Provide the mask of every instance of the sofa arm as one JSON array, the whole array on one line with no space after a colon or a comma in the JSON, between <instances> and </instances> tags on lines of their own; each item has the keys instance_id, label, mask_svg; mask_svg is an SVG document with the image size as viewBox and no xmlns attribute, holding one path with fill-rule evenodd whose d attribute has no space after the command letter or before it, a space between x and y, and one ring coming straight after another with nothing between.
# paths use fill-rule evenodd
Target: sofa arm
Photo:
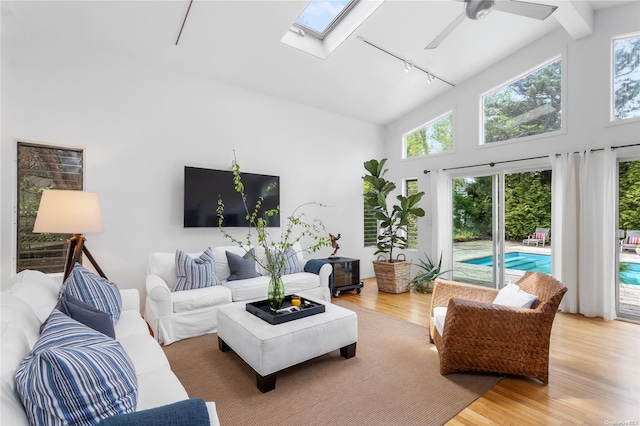
<instances>
[{"instance_id":1,"label":"sofa arm","mask_svg":"<svg viewBox=\"0 0 640 426\"><path fill-rule=\"evenodd\" d=\"M136 289L120 289L120 293L122 302L122 311L128 310L132 310L139 311L140 309L140 300L139 291Z\"/></svg>"},{"instance_id":2,"label":"sofa arm","mask_svg":"<svg viewBox=\"0 0 640 426\"><path fill-rule=\"evenodd\" d=\"M319 287L324 288L330 288L330 277L333 271L332 265L323 260L315 259L304 259L300 262L300 266L303 271L313 273L319 275Z\"/></svg>"},{"instance_id":3,"label":"sofa arm","mask_svg":"<svg viewBox=\"0 0 640 426\"><path fill-rule=\"evenodd\" d=\"M320 287L323 287L330 288L330 277L333 272L333 268L331 264L327 263L326 264L322 266L320 270L318 276L319 274Z\"/></svg>"},{"instance_id":4,"label":"sofa arm","mask_svg":"<svg viewBox=\"0 0 640 426\"><path fill-rule=\"evenodd\" d=\"M146 275L146 289L147 293L146 304L153 304L153 309L159 318L173 314L173 306L171 292L167 284L160 276L153 274Z\"/></svg>"}]
</instances>

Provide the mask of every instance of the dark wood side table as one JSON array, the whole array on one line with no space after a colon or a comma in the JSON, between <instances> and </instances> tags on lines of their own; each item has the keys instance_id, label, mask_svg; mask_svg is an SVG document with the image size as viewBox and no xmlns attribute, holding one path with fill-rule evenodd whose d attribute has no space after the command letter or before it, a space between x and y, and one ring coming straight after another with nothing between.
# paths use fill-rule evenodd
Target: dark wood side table
<instances>
[{"instance_id":1,"label":"dark wood side table","mask_svg":"<svg viewBox=\"0 0 640 426\"><path fill-rule=\"evenodd\" d=\"M344 257L330 257L328 258L321 259L331 264L333 268L333 287L332 296L337 297L341 291L351 290L355 289L359 295L364 284L360 281L359 266L359 259L356 259Z\"/></svg>"}]
</instances>

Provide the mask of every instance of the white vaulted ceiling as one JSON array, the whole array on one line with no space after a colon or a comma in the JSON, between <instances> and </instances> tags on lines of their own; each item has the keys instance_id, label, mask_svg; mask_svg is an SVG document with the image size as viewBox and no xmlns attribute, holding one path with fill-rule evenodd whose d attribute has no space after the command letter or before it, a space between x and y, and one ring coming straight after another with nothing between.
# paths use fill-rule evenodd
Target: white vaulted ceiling
<instances>
[{"instance_id":1,"label":"white vaulted ceiling","mask_svg":"<svg viewBox=\"0 0 640 426\"><path fill-rule=\"evenodd\" d=\"M171 67L369 122L384 125L448 90L450 86L438 81L428 84L425 73L417 72L404 73L404 63L362 42L358 37L364 38L457 85L489 66L555 29L564 28L574 39L589 35L592 30L594 10L619 4L624 1L592 1L550 0L542 3L557 5L559 9L545 21L494 11L481 21L466 20L434 51L423 50L464 8L464 4L455 0L385 1L326 59L321 59L287 45L279 41L305 6L307 1L216 1L194 0L178 45L175 43L190 0L167 1L37 1L2 2L2 42L49 45L89 45L97 51L102 50L123 55L124 60L145 60L160 66Z\"/></svg>"}]
</instances>

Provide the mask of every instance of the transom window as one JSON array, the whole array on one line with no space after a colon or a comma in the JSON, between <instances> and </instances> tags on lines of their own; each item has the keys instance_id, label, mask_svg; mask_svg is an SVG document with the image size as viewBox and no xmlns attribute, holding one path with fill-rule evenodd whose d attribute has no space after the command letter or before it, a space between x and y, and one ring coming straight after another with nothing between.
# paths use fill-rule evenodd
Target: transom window
<instances>
[{"instance_id":1,"label":"transom window","mask_svg":"<svg viewBox=\"0 0 640 426\"><path fill-rule=\"evenodd\" d=\"M562 104L561 96L562 62L559 58L551 61L522 77L482 97L483 111L483 144L510 140L562 130L561 114Z\"/></svg>"},{"instance_id":2,"label":"transom window","mask_svg":"<svg viewBox=\"0 0 640 426\"><path fill-rule=\"evenodd\" d=\"M424 156L452 150L453 146L453 113L451 112L443 116L438 118L415 130L403 136L404 152L404 158Z\"/></svg>"},{"instance_id":3,"label":"transom window","mask_svg":"<svg viewBox=\"0 0 640 426\"><path fill-rule=\"evenodd\" d=\"M296 20L294 24L316 38L323 39L348 12L355 4L359 0L310 0L306 7Z\"/></svg>"},{"instance_id":4,"label":"transom window","mask_svg":"<svg viewBox=\"0 0 640 426\"><path fill-rule=\"evenodd\" d=\"M614 39L613 44L613 85L612 120L622 120L631 118L640 117L640 35L636 35L624 38Z\"/></svg>"}]
</instances>

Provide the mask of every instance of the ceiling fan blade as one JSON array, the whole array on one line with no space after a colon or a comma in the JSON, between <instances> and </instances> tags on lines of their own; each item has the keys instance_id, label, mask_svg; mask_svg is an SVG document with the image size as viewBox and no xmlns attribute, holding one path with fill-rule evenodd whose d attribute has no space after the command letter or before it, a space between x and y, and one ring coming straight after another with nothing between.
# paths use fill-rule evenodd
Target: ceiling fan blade
<instances>
[{"instance_id":1,"label":"ceiling fan blade","mask_svg":"<svg viewBox=\"0 0 640 426\"><path fill-rule=\"evenodd\" d=\"M513 0L497 0L493 8L495 10L523 16L536 19L543 20L552 14L557 8L557 6L552 6L536 3Z\"/></svg>"},{"instance_id":2,"label":"ceiling fan blade","mask_svg":"<svg viewBox=\"0 0 640 426\"><path fill-rule=\"evenodd\" d=\"M456 17L432 42L424 48L425 50L434 49L439 46L439 44L455 30L466 18L465 12L464 11Z\"/></svg>"}]
</instances>

